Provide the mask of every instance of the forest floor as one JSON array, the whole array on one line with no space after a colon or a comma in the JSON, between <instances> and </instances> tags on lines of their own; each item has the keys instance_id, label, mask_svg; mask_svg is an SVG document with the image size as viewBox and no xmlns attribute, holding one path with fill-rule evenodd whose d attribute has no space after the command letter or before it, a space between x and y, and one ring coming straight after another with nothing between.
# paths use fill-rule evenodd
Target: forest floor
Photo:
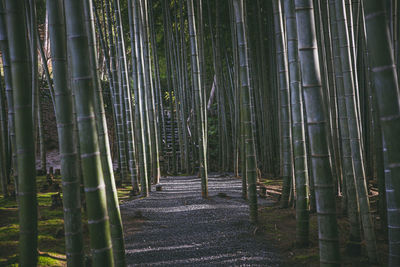
<instances>
[{"instance_id":1,"label":"forest floor","mask_svg":"<svg viewBox=\"0 0 400 267\"><path fill-rule=\"evenodd\" d=\"M57 195L60 190L61 178L59 175L55 175L50 187L46 176L37 176L38 223L38 247L39 253L38 266L66 266L64 230L63 210L61 206L54 207L52 199ZM14 196L6 198L0 195L0 266L17 266L18 258L18 243L19 235L18 212L18 204ZM82 212L82 219L86 255L90 252L88 234L87 218L85 212ZM120 204L128 199L131 188L129 185L117 188ZM9 187L9 192L13 191L12 183ZM56 170L58 165L54 165Z\"/></svg>"},{"instance_id":2,"label":"forest floor","mask_svg":"<svg viewBox=\"0 0 400 267\"><path fill-rule=\"evenodd\" d=\"M158 265L165 266L212 266L319 266L318 229L316 213L310 214L310 244L306 247L297 247L296 242L296 221L295 208L281 209L279 206L282 184L281 180L261 179L261 185L267 189L267 196L258 198L259 221L257 225L252 225L248 220L248 203L241 198L241 179L219 175L209 175L209 199L201 199L200 179L194 176L165 177L161 180L162 192L152 192L150 197L129 200L121 206L124 224L127 257L128 263L132 266ZM349 226L347 217L342 215L340 208L340 199L338 199L338 222L341 250L341 260L343 266L386 266L387 252L387 244L386 235L380 229L380 218L374 213L378 249L380 258L380 264L376 265L369 264L363 243L360 255L349 254L346 250L346 245L349 232ZM376 209L376 194L371 190L370 198L372 210Z\"/></svg>"},{"instance_id":3,"label":"forest floor","mask_svg":"<svg viewBox=\"0 0 400 267\"><path fill-rule=\"evenodd\" d=\"M275 199L273 206L261 206L259 209L259 227L263 228L263 232L272 243L276 247L281 259L281 266L320 266L319 261L318 232L317 216L315 212L310 214L309 245L305 247L298 247L296 243L296 213L295 208L284 209L280 208L279 201L282 187L281 180L272 180L262 179L261 182L267 189L267 195ZM346 247L349 234L349 223L347 218L341 209L341 199L337 199L337 217L340 245L342 266L387 266L388 249L387 242L387 234L381 230L381 220L376 212L377 188L373 188L372 184L369 184L371 211L374 220L375 230L377 241L377 247L379 260L379 264L370 264L366 254L365 243L362 243L360 254L358 255L348 251Z\"/></svg>"},{"instance_id":4,"label":"forest floor","mask_svg":"<svg viewBox=\"0 0 400 267\"><path fill-rule=\"evenodd\" d=\"M262 179L261 183L267 188L267 198L259 197L259 223L253 226L248 220L248 203L241 198L241 180L224 175L209 175L209 199L201 199L200 179L194 176L163 177L161 181L162 191L153 191L149 197L132 199L130 195L130 184L118 188L118 194L121 205L126 239L127 262L132 265L162 265L179 266L184 265L207 266L212 265L279 266L319 266L317 223L316 214L310 214L310 246L303 248L298 248L295 243L296 225L294 208L279 209L279 200L281 188L281 180ZM62 207L52 207L52 197L58 194L61 181L60 176L55 175L52 186L48 186L46 176L37 176L38 198L38 224L39 266L65 266L65 252ZM16 266L18 246L18 205L14 197L4 198L0 196L0 266ZM368 263L364 247L361 256L349 255L346 251L346 243L349 231L348 220L340 210L340 203L338 199L338 219L343 266L373 266ZM380 229L380 220L376 213L376 195L372 189L370 199L375 221L378 250L381 266L385 266L387 255L387 237ZM89 253L88 229L85 214L83 212L83 229L85 237L85 252Z\"/></svg>"},{"instance_id":5,"label":"forest floor","mask_svg":"<svg viewBox=\"0 0 400 267\"><path fill-rule=\"evenodd\" d=\"M125 231L127 261L130 266L279 266L279 258L271 244L257 225L252 225L249 221L249 210L247 202L241 198L241 180L219 175L210 175L208 184L209 192L209 198L204 200L201 196L200 179L195 176L164 177L161 181L162 191L153 191L148 198L140 198L121 204ZM271 200L259 198L260 206L269 206L273 204Z\"/></svg>"}]
</instances>

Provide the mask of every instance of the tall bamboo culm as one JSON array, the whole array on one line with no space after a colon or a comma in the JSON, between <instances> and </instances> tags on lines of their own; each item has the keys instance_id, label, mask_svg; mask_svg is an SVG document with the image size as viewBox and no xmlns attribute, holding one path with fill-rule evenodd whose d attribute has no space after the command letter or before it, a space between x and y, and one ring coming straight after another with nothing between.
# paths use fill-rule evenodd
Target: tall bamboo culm
<instances>
[{"instance_id":1,"label":"tall bamboo culm","mask_svg":"<svg viewBox=\"0 0 400 267\"><path fill-rule=\"evenodd\" d=\"M319 240L319 248L320 262L321 266L340 266L340 255L337 223L336 216L336 207L333 180L331 168L329 160L329 152L326 127L327 120L327 116L324 111L321 78L319 67L319 59L316 38L312 0L295 0L296 19L297 25L299 55L301 66L303 93L307 119L307 125L310 143L311 163L313 168L312 173L315 190L317 209Z\"/></svg>"},{"instance_id":2,"label":"tall bamboo culm","mask_svg":"<svg viewBox=\"0 0 400 267\"><path fill-rule=\"evenodd\" d=\"M3 1L0 1L0 47L2 59L4 82L5 86L5 90L7 102L7 107L8 131L11 149L11 166L6 174L9 176L12 168L12 174L14 179L15 191L16 195L18 195L17 157L16 149L15 126L15 120L14 122L15 113L14 111L12 83L11 67L8 40L6 24L6 15Z\"/></svg>"},{"instance_id":3,"label":"tall bamboo culm","mask_svg":"<svg viewBox=\"0 0 400 267\"><path fill-rule=\"evenodd\" d=\"M282 15L282 8L280 0L272 0L273 7L274 19L276 55L277 65L277 71L279 79L279 106L280 118L279 116L282 139L282 178L283 182L282 195L280 202L281 208L287 208L289 205L289 200L293 175L292 154L291 122L289 85L287 53Z\"/></svg>"},{"instance_id":4,"label":"tall bamboo culm","mask_svg":"<svg viewBox=\"0 0 400 267\"><path fill-rule=\"evenodd\" d=\"M139 119L137 122L140 132L139 132L141 143L139 143L139 170L141 185L141 192L142 196L148 196L149 192L149 187L152 185L148 183L148 165L147 167L148 158L147 154L148 152L147 147L145 143L146 137L145 126L145 99L144 90L143 61L143 56L141 44L140 23L139 9L139 5L137 0L133 0L132 7L132 22L131 26L134 30L134 41L135 39L134 48L134 53L132 53L132 60L136 60L133 66L137 66L131 70L136 72L132 72L132 75L136 77L137 84L134 84L136 106L138 107L137 112L138 110ZM133 38L131 35L131 39Z\"/></svg>"},{"instance_id":5,"label":"tall bamboo culm","mask_svg":"<svg viewBox=\"0 0 400 267\"><path fill-rule=\"evenodd\" d=\"M383 134L384 146L386 150L384 154L386 159L385 174L390 176L385 178L386 186L388 215L389 243L389 266L398 266L400 263L400 230L398 222L398 213L392 211L391 207L399 209L400 205L400 135L400 94L397 73L390 34L386 19L386 14L384 6L384 1L369 1L363 0L367 41L373 76L381 126Z\"/></svg>"},{"instance_id":6,"label":"tall bamboo culm","mask_svg":"<svg viewBox=\"0 0 400 267\"><path fill-rule=\"evenodd\" d=\"M63 195L64 219L66 251L67 261L68 266L76 266L83 265L84 261L83 238L81 219L81 211L80 182L77 171L77 162L78 152L76 148L73 131L74 131L73 104L73 100L71 88L69 88L68 75L66 37L65 21L63 4L62 0L56 0L54 1L47 1L48 19L51 48L53 76L55 95L55 104L57 125L59 141L59 146L61 161L61 171Z\"/></svg>"},{"instance_id":7,"label":"tall bamboo culm","mask_svg":"<svg viewBox=\"0 0 400 267\"><path fill-rule=\"evenodd\" d=\"M9 45L13 90L13 100L15 112L15 125L17 158L18 164L19 189L18 194L19 216L19 260L20 266L36 266L37 262L37 209L36 186L36 177L34 135L34 129L32 117L32 102L31 85L30 76L26 74L30 72L28 39L26 35L26 27L24 14L25 8L23 0L5 0L6 21Z\"/></svg>"},{"instance_id":8,"label":"tall bamboo culm","mask_svg":"<svg viewBox=\"0 0 400 267\"><path fill-rule=\"evenodd\" d=\"M377 262L377 253L375 232L371 215L370 210L365 174L363 154L361 150L359 121L355 96L357 95L357 83L355 78L357 73L353 71L353 67L351 53L349 43L349 34L347 26L347 20L345 11L344 0L336 0L335 3L340 52L343 77L344 87L344 92L347 120L349 131L350 144L351 154L353 162L355 182L357 189L357 193L360 210L360 215L365 237L368 256L371 263Z\"/></svg>"},{"instance_id":9,"label":"tall bamboo culm","mask_svg":"<svg viewBox=\"0 0 400 267\"><path fill-rule=\"evenodd\" d=\"M292 119L293 147L293 153L295 174L296 194L296 242L301 246L307 245L309 241L309 213L308 209L309 201L308 175L305 132L304 127L304 122L303 101L300 75L300 68L298 56L297 31L294 2L290 0L285 0L284 5L285 16L286 18L289 71L291 108Z\"/></svg>"},{"instance_id":10,"label":"tall bamboo culm","mask_svg":"<svg viewBox=\"0 0 400 267\"><path fill-rule=\"evenodd\" d=\"M93 81L87 32L85 28L84 13L84 4L79 0L64 0L67 35L67 44L71 52L71 74L73 90L75 91L75 98L78 127L79 131L80 151L81 160L88 219L91 251L94 266L114 266L113 260L109 221L106 204L106 197L105 186L99 147L99 143L95 121L94 86Z\"/></svg>"},{"instance_id":11,"label":"tall bamboo culm","mask_svg":"<svg viewBox=\"0 0 400 267\"><path fill-rule=\"evenodd\" d=\"M342 67L340 53L339 40L336 19L335 0L331 0L329 9L330 17L330 23L332 35L332 41L334 60L335 76L337 92L337 97L339 124L340 132L342 165L343 177L345 186L342 193L345 197L343 199L344 205L346 205L346 209L349 220L350 230L348 239L347 250L353 254L359 254L361 246L361 232L358 203L357 194L355 185L354 170L351 153L349 133L349 126L347 117L346 104L344 94L344 83L342 71Z\"/></svg>"},{"instance_id":12,"label":"tall bamboo culm","mask_svg":"<svg viewBox=\"0 0 400 267\"><path fill-rule=\"evenodd\" d=\"M195 111L197 119L198 140L199 148L199 169L201 180L202 195L204 198L208 198L208 178L207 163L207 159L206 146L207 148L205 133L205 125L203 102L204 102L202 90L202 84L199 61L198 52L198 46L194 13L193 0L187 0L188 17L191 52L192 80L194 93L195 105Z\"/></svg>"},{"instance_id":13,"label":"tall bamboo culm","mask_svg":"<svg viewBox=\"0 0 400 267\"><path fill-rule=\"evenodd\" d=\"M254 223L256 223L258 219L258 211L256 185L257 179L255 147L253 136L253 126L251 121L250 108L250 90L249 86L250 80L250 76L248 62L248 54L246 34L246 29L244 19L244 4L243 0L233 0L233 4L236 24L240 69L240 75L242 104L241 108L243 112L244 134L245 149L246 175L248 183L248 193L250 209L250 220Z\"/></svg>"},{"instance_id":14,"label":"tall bamboo culm","mask_svg":"<svg viewBox=\"0 0 400 267\"><path fill-rule=\"evenodd\" d=\"M88 31L89 48L91 63L93 79L95 89L94 98L96 117L97 128L98 132L100 153L105 185L106 186L107 206L109 217L114 260L115 266L126 267L125 255L125 251L122 221L119 206L117 191L115 183L113 168L110 149L108 132L103 99L103 92L99 78L98 69L98 63L96 57L97 52L96 48L96 44L94 24L93 7L92 0L85 0L85 10L87 33Z\"/></svg>"}]
</instances>

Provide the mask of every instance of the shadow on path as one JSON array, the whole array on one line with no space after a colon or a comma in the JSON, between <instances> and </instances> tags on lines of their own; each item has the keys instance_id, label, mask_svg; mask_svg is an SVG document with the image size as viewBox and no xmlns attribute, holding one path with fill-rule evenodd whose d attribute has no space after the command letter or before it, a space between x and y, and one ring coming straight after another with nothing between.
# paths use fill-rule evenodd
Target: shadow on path
<instances>
[{"instance_id":1,"label":"shadow on path","mask_svg":"<svg viewBox=\"0 0 400 267\"><path fill-rule=\"evenodd\" d=\"M162 191L153 191L148 198L132 200L121 205L121 210L124 215L124 226L131 223L129 218L135 217L143 224L132 232L125 235L127 260L129 266L246 266L278 266L278 261L267 241L253 235L254 227L250 223L248 217L248 205L241 197L241 181L235 178L211 176L209 178L209 199L201 199L200 179L193 176L183 176L179 177L167 177L162 179ZM217 193L226 193L225 197L220 197ZM259 199L259 201L268 204L267 200Z\"/></svg>"}]
</instances>

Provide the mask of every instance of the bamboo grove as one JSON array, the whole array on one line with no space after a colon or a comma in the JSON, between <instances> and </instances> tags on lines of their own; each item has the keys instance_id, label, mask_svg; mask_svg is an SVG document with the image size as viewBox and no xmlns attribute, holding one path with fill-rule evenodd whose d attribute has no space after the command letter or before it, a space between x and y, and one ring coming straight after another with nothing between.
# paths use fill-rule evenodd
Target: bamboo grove
<instances>
[{"instance_id":1,"label":"bamboo grove","mask_svg":"<svg viewBox=\"0 0 400 267\"><path fill-rule=\"evenodd\" d=\"M379 1L367 0L228 0L0 0L0 45L2 66L0 96L0 178L4 197L16 194L19 208L19 261L21 266L35 266L37 262L37 240L36 155L40 161L41 171L47 172L45 140L39 90L50 91L56 117L61 168L67 265L84 266L82 213L86 212L93 266L125 266L124 236L116 186L130 184L132 196L147 197L163 175L198 174L202 197L208 198L208 172L229 172L242 179L242 197L248 201L250 221L258 222L257 185L261 176L282 179L281 207L296 209L296 245L309 245L309 216L316 212L318 218L319 254L321 266L337 266L341 264L337 218L340 212L348 218L349 226L346 250L358 255L364 246L370 262L376 263L382 260L377 252L376 217L380 218L379 229L388 233L388 266L400 266L400 107L399 74L400 2L396 0ZM371 184L377 185L378 203L376 212L370 206ZM38 24L44 24L49 34L42 39ZM39 79L45 77L45 89L40 88Z\"/></svg>"}]
</instances>

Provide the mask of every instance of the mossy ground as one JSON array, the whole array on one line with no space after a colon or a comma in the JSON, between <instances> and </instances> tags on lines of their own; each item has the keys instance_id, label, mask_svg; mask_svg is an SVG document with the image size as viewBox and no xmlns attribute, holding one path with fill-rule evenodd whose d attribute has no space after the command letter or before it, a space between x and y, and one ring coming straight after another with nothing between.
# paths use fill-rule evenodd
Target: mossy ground
<instances>
[{"instance_id":1,"label":"mossy ground","mask_svg":"<svg viewBox=\"0 0 400 267\"><path fill-rule=\"evenodd\" d=\"M308 247L298 247L295 240L296 234L295 208L284 209L280 209L277 195L273 193L272 197L276 200L276 204L271 207L259 207L259 227L263 230L260 238L266 238L271 241L279 252L282 260L282 266L319 266L318 232L317 219L316 214L310 214L310 241ZM370 264L366 255L365 248L365 244L362 244L362 252L360 256L350 255L346 250L346 246L349 233L349 224L346 216L338 215L338 225L340 237L341 258L342 266L375 266ZM378 250L378 254L380 257L380 265L376 266L386 266L387 260L387 242L386 237L383 232L379 229L379 221L376 221L376 230ZM267 185L268 191L280 192L281 188L281 181L277 180L262 180L261 182ZM343 213L340 210L340 202L339 199L337 205L339 214ZM373 203L371 200L372 210L374 210Z\"/></svg>"},{"instance_id":2,"label":"mossy ground","mask_svg":"<svg viewBox=\"0 0 400 267\"><path fill-rule=\"evenodd\" d=\"M38 247L40 254L38 260L38 266L66 266L65 255L65 247L63 227L64 222L63 217L63 211L61 207L52 209L51 207L52 201L51 196L59 192L51 187L43 192L40 192L46 182L46 176L37 176L37 186L38 192L37 196L38 204ZM19 236L18 213L18 205L15 199L9 198L5 198L1 195L0 200L0 266L18 266L18 240ZM130 186L125 186L118 189L118 195L121 203L129 198ZM82 208L83 224L83 228L85 239L85 251L89 252L88 234L87 231L86 216ZM55 177L55 182L61 184L61 177Z\"/></svg>"}]
</instances>

